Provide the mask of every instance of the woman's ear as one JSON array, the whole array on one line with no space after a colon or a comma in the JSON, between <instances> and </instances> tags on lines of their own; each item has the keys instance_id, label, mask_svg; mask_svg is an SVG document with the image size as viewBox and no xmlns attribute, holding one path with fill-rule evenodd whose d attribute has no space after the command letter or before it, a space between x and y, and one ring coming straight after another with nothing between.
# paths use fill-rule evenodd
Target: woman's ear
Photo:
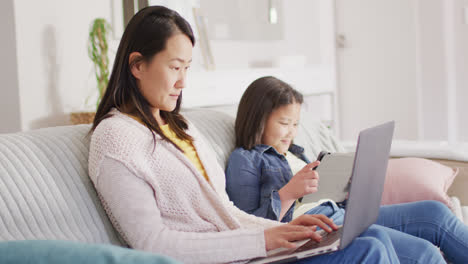
<instances>
[{"instance_id":1,"label":"woman's ear","mask_svg":"<svg viewBox=\"0 0 468 264\"><path fill-rule=\"evenodd\" d=\"M144 64L143 62L141 53L137 52L132 52L129 56L129 62L128 62L130 66L132 74L136 79L141 79L142 73L144 69Z\"/></svg>"}]
</instances>

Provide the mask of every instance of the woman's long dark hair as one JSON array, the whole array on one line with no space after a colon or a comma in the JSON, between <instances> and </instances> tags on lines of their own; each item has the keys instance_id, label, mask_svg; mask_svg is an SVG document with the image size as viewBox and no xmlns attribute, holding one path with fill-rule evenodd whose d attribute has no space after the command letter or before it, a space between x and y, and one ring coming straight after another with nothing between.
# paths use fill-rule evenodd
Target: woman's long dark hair
<instances>
[{"instance_id":1,"label":"woman's long dark hair","mask_svg":"<svg viewBox=\"0 0 468 264\"><path fill-rule=\"evenodd\" d=\"M179 149L179 148L163 134L151 110L151 105L142 94L131 71L133 65L142 61L146 62L150 62L155 55L165 49L167 40L173 35L183 33L192 41L192 47L195 43L194 35L189 23L176 12L165 7L159 6L150 6L139 11L129 22L121 39L115 59L108 86L98 107L90 133L94 131L101 121L111 116L109 113L112 108L116 108L123 113L129 114L138 118L143 122L150 131L154 131L164 139L170 142ZM185 131L188 127L187 123L183 116L179 114L182 98L182 94L180 94L174 110L170 112L160 110L160 115L164 119L179 138L185 140L194 140ZM142 56L135 60L129 63L129 57L132 52L139 52Z\"/></svg>"},{"instance_id":2,"label":"woman's long dark hair","mask_svg":"<svg viewBox=\"0 0 468 264\"><path fill-rule=\"evenodd\" d=\"M241 98L238 108L235 124L236 147L241 147L248 150L252 149L256 145L261 144L262 137L267 119L274 110L282 106L294 103L303 104L303 95L288 84L272 76L262 77L252 82L246 90Z\"/></svg>"}]
</instances>

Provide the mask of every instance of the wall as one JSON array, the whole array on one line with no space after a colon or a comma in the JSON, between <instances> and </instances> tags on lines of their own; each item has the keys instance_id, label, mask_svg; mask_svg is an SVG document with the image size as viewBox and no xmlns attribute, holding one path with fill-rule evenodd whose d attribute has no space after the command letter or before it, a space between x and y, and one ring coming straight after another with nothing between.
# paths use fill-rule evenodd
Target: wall
<instances>
[{"instance_id":1,"label":"wall","mask_svg":"<svg viewBox=\"0 0 468 264\"><path fill-rule=\"evenodd\" d=\"M284 19L280 17L281 24L284 28L284 35L282 40L269 41L251 40L211 40L211 47L216 67L216 71L206 71L198 67L192 67L187 83L187 88L184 92L184 102L183 106L188 107L199 106L209 104L232 104L238 102L243 92L251 82L262 76L273 75L291 84L297 89L307 94L335 90L335 73L334 42L332 10L332 3L327 0L292 0L290 1L281 1L281 8ZM301 55L305 60L293 64L289 63L281 64L281 59L293 58ZM327 112L328 116L334 113ZM257 12L267 11L262 9ZM223 92L219 92L222 88Z\"/></svg>"},{"instance_id":2,"label":"wall","mask_svg":"<svg viewBox=\"0 0 468 264\"><path fill-rule=\"evenodd\" d=\"M55 0L35 1L19 0L14 2L14 23L16 23L18 88L10 90L18 94L19 101L20 125L12 130L26 130L50 126L69 124L69 111L93 110L93 96L87 106L84 99L95 94L95 84L93 66L87 55L87 41L89 26L95 17L114 18L115 7L122 1L117 0L99 1L65 1ZM329 6L328 0L294 0L293 4L281 1L283 11L290 19L284 23L287 41L281 40L276 45L269 42L255 41L247 44L243 43L216 41L213 46L213 52L217 59L217 72L207 72L201 69L199 49L194 51L194 66L189 75L191 79L184 101L186 107L208 104L234 103L238 101L243 90L254 79L267 74L273 74L290 82L306 93L334 89L334 66L329 43L333 42L329 22L332 16L324 17L317 8L324 3ZM305 54L307 59L304 65L294 66L300 70L290 68L284 72L278 69L246 69L250 62L270 59L275 54L281 48L281 55L292 55ZM298 31L295 22L307 21L308 34L303 34L303 30ZM112 41L110 56L112 62L119 41ZM180 3L198 2L185 0ZM322 63L329 61L327 65L322 68ZM327 41L322 40L324 36L328 37ZM313 20L307 19L312 14ZM238 58L243 58L237 65ZM303 71L303 66L309 67ZM293 16L299 13L303 15Z\"/></svg>"},{"instance_id":3,"label":"wall","mask_svg":"<svg viewBox=\"0 0 468 264\"><path fill-rule=\"evenodd\" d=\"M16 33L18 68L19 92L21 111L21 130L26 130L43 127L67 124L69 119L68 112L85 109L85 100L88 96L93 95L95 84L93 66L87 54L87 39L89 27L94 18L103 17L109 20L111 16L110 2L89 0L73 1L49 0L39 1L17 0L14 4L15 10L14 15L16 26Z\"/></svg>"},{"instance_id":4,"label":"wall","mask_svg":"<svg viewBox=\"0 0 468 264\"><path fill-rule=\"evenodd\" d=\"M214 36L211 45L217 68L224 69L243 68L262 63L271 66L277 66L282 56L304 56L306 60L304 65L296 65L299 67L319 65L324 61L321 57L322 48L320 45L321 38L320 33L321 28L320 13L325 5L318 0L290 0L286 1L279 1L282 17L278 17L282 27L282 40L256 40L256 39L237 41L232 39L220 40ZM267 13L267 8L255 11L258 13ZM238 22L240 28L247 26ZM214 10L208 10L210 14L217 12ZM237 12L242 12L242 8L239 8Z\"/></svg>"},{"instance_id":5,"label":"wall","mask_svg":"<svg viewBox=\"0 0 468 264\"><path fill-rule=\"evenodd\" d=\"M448 116L447 93L446 86L447 80L446 75L444 25L443 8L443 4L441 0L429 0L422 2L416 0L415 11L415 25L416 29L419 33L417 37L417 48L416 67L419 67L418 82L417 86L419 97L418 106L419 104L419 124L418 128L419 132L418 138L426 140L446 140L448 137L447 114Z\"/></svg>"},{"instance_id":6,"label":"wall","mask_svg":"<svg viewBox=\"0 0 468 264\"><path fill-rule=\"evenodd\" d=\"M466 116L468 112L468 17L464 18L464 8L468 8L468 0L457 0L455 4L454 16L454 20L456 40L456 63L457 77L456 81L457 85L457 107L456 111L458 115L456 119L458 127L458 139L462 141L468 141L468 120Z\"/></svg>"},{"instance_id":7,"label":"wall","mask_svg":"<svg viewBox=\"0 0 468 264\"><path fill-rule=\"evenodd\" d=\"M360 130L389 120L396 120L395 138L417 139L417 106L416 77L415 38L416 32L413 19L413 7L411 1L403 0L388 1L362 0L358 1L340 0L337 6L337 21L338 33L345 36L345 46L337 52L339 69L339 98L341 129L340 137L345 140L356 140Z\"/></svg>"},{"instance_id":8,"label":"wall","mask_svg":"<svg viewBox=\"0 0 468 264\"><path fill-rule=\"evenodd\" d=\"M13 0L0 1L0 16L5 23L0 23L0 33L2 36L2 47L0 50L0 59L2 62L0 65L0 81L1 85L0 90L0 133L16 132L21 129L20 117L21 113L19 105L18 79L17 68L16 44Z\"/></svg>"},{"instance_id":9,"label":"wall","mask_svg":"<svg viewBox=\"0 0 468 264\"><path fill-rule=\"evenodd\" d=\"M468 57L468 25L463 24L463 7L468 6L468 0L444 0L380 1L337 1L344 6L337 8L338 30L346 34L348 47L338 52L340 69L340 83L339 88L340 98L341 138L347 140L355 140L360 129L390 119L395 119L397 123L395 138L406 139L436 141L447 141L452 144L467 140L468 123L464 115L468 110L467 102L468 98L468 74L466 73ZM353 61L352 67L344 63L349 60ZM359 52L352 52L358 48Z\"/></svg>"},{"instance_id":10,"label":"wall","mask_svg":"<svg viewBox=\"0 0 468 264\"><path fill-rule=\"evenodd\" d=\"M85 109L85 99L93 94L95 83L92 63L87 56L86 41L90 23L96 17L110 18L118 0L98 1L73 1L47 0L41 1L13 0L0 3L1 31L5 35L2 45L1 57L3 61L0 72L2 84L0 102L0 132L9 132L63 124L68 124L68 112ZM372 85L372 89L361 91L366 97L356 96L356 90L341 90L341 133L343 139L354 139L359 129L396 116L400 127L396 134L400 139L448 140L449 132L447 127L450 106L446 87L448 80L446 54L444 50L447 44L444 20L444 0L413 0L409 1L396 1L401 5L395 9L385 9L385 16L397 14L399 19L393 22L401 26L401 32L393 32L403 37L400 41L386 39L387 33L371 23L359 26L379 32L374 38L373 48L379 43L395 45L403 49L396 53L383 53L371 48L367 51L385 62L386 76L372 76L366 80L365 68L361 75L347 75L359 90L364 79ZM463 20L463 7L468 6L468 0L447 0L453 3L454 64L456 89L455 103L456 136L458 140L468 141L468 123L463 113L468 112L468 76L466 72L468 61L468 27ZM283 31L296 37L303 33L305 28L321 29L320 34L305 34L306 41L290 44L284 49L293 55L297 44L302 53L307 50L307 66L312 67L333 59L332 45L328 45L323 36L329 29L323 30L324 12L318 12L316 7L326 1L288 0L283 2L284 13L295 13L294 6L308 5L309 16L292 16L296 20L312 18L304 28ZM240 68L249 64L244 56L258 60L263 59L280 46L257 41L252 45L234 44L217 40L213 48L220 69L228 69L232 63ZM314 76L306 76L300 72L290 74L292 80L305 87L334 87L333 79L334 73L317 70ZM224 82L231 85L230 81L247 82L252 74L241 70L236 77L226 81L223 74L234 76L228 71L221 70L212 81L218 88ZM206 79L212 79L210 73L198 73L194 69L191 73L197 89L207 84ZM225 102L209 96L212 90L208 89L201 98L193 97L191 104ZM394 69L400 65L405 74L396 76L390 83L382 83L382 78L395 75ZM240 95L238 91L221 94L230 102ZM114 40L111 44L111 61L118 43ZM410 57L412 61L408 64L402 64L400 59ZM350 39L350 44L359 43L361 36L357 36L355 40ZM352 5L357 9L364 10L363 5ZM375 13L370 19L380 19ZM316 50L327 51L326 55ZM282 74L277 71L269 71L276 74ZM90 102L88 109L94 107Z\"/></svg>"},{"instance_id":11,"label":"wall","mask_svg":"<svg viewBox=\"0 0 468 264\"><path fill-rule=\"evenodd\" d=\"M451 144L467 140L468 122L464 115L468 110L468 93L466 88L468 84L467 72L468 62L468 26L464 20L464 7L468 7L468 0L418 0L419 14L416 26L419 27L419 48L420 54L419 59L421 70L420 80L421 108L420 116L422 120L419 127L421 131L419 139L434 141L445 141Z\"/></svg>"}]
</instances>

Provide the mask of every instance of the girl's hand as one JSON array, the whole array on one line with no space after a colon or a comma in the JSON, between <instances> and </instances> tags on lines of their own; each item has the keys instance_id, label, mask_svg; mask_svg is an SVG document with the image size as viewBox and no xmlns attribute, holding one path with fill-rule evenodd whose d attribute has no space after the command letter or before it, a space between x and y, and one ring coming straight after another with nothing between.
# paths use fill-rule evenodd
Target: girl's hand
<instances>
[{"instance_id":1,"label":"girl's hand","mask_svg":"<svg viewBox=\"0 0 468 264\"><path fill-rule=\"evenodd\" d=\"M313 169L321 163L319 161L315 161L306 165L306 166L294 175L289 182L278 191L278 193L280 196L281 200L295 200L304 196L307 194L316 192L318 190L319 174Z\"/></svg>"},{"instance_id":2,"label":"girl's hand","mask_svg":"<svg viewBox=\"0 0 468 264\"><path fill-rule=\"evenodd\" d=\"M315 232L317 226L321 227L325 231L329 232L338 228L332 221L332 220L323 215L302 215L289 223L276 227L264 230L265 242L265 246L267 251L282 247L285 248L294 248L297 246L292 242L310 238L318 242L321 240L321 236Z\"/></svg>"}]
</instances>

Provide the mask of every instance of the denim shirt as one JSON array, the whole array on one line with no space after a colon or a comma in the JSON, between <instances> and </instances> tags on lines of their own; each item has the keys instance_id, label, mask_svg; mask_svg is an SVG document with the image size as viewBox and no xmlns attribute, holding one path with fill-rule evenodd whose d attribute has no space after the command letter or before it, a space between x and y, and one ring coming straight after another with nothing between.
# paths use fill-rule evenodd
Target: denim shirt
<instances>
[{"instance_id":1,"label":"denim shirt","mask_svg":"<svg viewBox=\"0 0 468 264\"><path fill-rule=\"evenodd\" d=\"M247 150L243 148L237 148L231 153L226 170L226 190L231 200L239 208L248 213L261 217L273 220L279 220L281 209L281 200L277 191L289 182L293 175L290 167L284 155L280 154L271 146L261 144L255 146L252 150ZM303 148L293 144L289 147L289 151L308 164L309 160L305 157ZM294 209L294 203L281 220L281 222L291 222Z\"/></svg>"}]
</instances>

